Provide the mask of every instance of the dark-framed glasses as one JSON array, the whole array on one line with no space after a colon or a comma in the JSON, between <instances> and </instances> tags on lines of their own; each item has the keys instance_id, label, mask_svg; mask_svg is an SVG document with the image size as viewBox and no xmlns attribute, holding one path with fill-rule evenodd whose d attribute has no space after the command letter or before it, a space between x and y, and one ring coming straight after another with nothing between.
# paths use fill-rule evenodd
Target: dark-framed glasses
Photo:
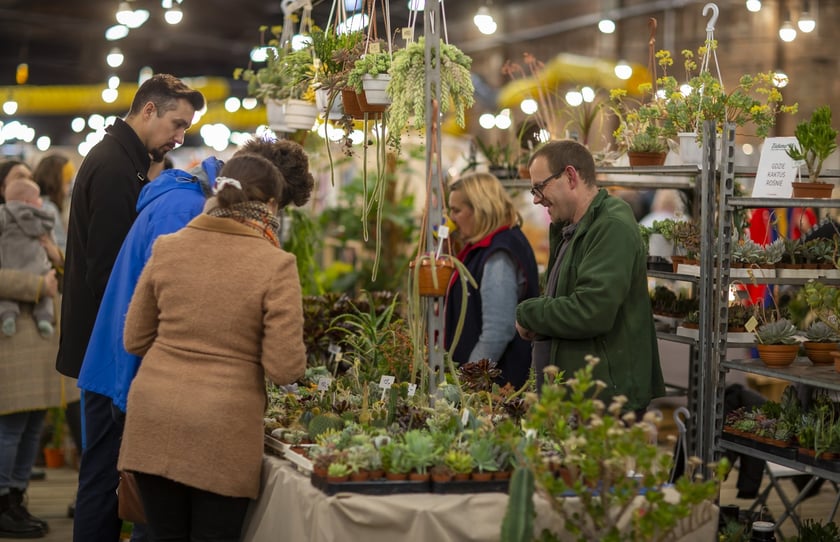
<instances>
[{"instance_id":1,"label":"dark-framed glasses","mask_svg":"<svg viewBox=\"0 0 840 542\"><path fill-rule=\"evenodd\" d=\"M544 195L543 191L550 181L562 176L565 172L565 168L561 172L552 175L540 182L532 186L530 190L532 197L536 197L540 200L544 199Z\"/></svg>"}]
</instances>

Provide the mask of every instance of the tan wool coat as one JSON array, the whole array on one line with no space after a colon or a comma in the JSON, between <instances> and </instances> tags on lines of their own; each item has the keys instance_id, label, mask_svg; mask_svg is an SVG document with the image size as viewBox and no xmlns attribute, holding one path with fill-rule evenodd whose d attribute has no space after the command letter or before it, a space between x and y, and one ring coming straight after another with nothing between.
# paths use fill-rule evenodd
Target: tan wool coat
<instances>
[{"instance_id":1,"label":"tan wool coat","mask_svg":"<svg viewBox=\"0 0 840 542\"><path fill-rule=\"evenodd\" d=\"M21 312L16 321L17 332L10 338L0 333L0 415L62 406L69 402L78 401L80 394L75 380L60 375L55 368L59 329L57 325L53 336L46 338L40 336L32 314L32 309L41 289L42 278L38 275L13 269L0 269L0 298L19 300ZM60 306L56 303L56 315Z\"/></svg>"},{"instance_id":2,"label":"tan wool coat","mask_svg":"<svg viewBox=\"0 0 840 542\"><path fill-rule=\"evenodd\" d=\"M159 237L139 280L126 317L124 339L126 350L144 357L128 396L126 421L118 468L162 476L180 483L227 496L257 498L259 491L263 441L263 416L266 403L265 376L280 385L293 382L304 374L306 358L303 336L302 298L295 257L273 246L252 229L228 218L199 215L179 232Z\"/></svg>"}]
</instances>

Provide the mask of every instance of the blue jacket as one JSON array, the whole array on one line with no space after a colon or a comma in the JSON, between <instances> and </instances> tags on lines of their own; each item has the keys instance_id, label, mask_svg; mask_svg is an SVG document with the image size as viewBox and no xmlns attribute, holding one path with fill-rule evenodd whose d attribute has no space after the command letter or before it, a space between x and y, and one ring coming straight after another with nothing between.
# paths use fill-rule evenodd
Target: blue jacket
<instances>
[{"instance_id":1,"label":"blue jacket","mask_svg":"<svg viewBox=\"0 0 840 542\"><path fill-rule=\"evenodd\" d=\"M83 362L78 382L80 388L110 397L116 406L125 411L129 387L139 368L140 358L127 352L123 345L123 331L125 316L136 285L157 237L180 230L193 218L202 212L206 197L223 163L212 156L189 172L177 169L166 170L155 180L144 187L140 194L137 206L138 216L121 247L106 287Z\"/></svg>"}]
</instances>

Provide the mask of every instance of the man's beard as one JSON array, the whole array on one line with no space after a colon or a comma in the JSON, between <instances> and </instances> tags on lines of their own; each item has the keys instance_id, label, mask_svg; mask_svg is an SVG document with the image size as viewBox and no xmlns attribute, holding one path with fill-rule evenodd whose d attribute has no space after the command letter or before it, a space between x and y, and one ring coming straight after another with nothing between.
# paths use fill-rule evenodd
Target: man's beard
<instances>
[{"instance_id":1,"label":"man's beard","mask_svg":"<svg viewBox=\"0 0 840 542\"><path fill-rule=\"evenodd\" d=\"M154 162L158 162L158 163L163 161L166 153L168 151L164 151L160 149L155 149L151 151L150 152L150 156L152 161Z\"/></svg>"}]
</instances>

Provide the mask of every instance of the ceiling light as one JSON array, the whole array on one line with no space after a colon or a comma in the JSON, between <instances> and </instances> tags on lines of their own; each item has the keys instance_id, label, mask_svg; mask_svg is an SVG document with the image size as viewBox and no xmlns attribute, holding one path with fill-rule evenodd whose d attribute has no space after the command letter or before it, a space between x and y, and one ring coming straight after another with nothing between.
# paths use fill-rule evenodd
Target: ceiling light
<instances>
[{"instance_id":1,"label":"ceiling light","mask_svg":"<svg viewBox=\"0 0 840 542\"><path fill-rule=\"evenodd\" d=\"M123 1L119 3L118 9L116 13L116 21L123 25L128 25L131 20L132 20L133 12L128 2Z\"/></svg>"},{"instance_id":2,"label":"ceiling light","mask_svg":"<svg viewBox=\"0 0 840 542\"><path fill-rule=\"evenodd\" d=\"M102 100L106 103L112 103L117 100L118 94L118 90L111 88L107 88L102 90L101 94Z\"/></svg>"},{"instance_id":3,"label":"ceiling light","mask_svg":"<svg viewBox=\"0 0 840 542\"><path fill-rule=\"evenodd\" d=\"M786 42L791 42L795 40L797 33L790 20L788 16L788 18L779 29L779 38Z\"/></svg>"},{"instance_id":4,"label":"ceiling light","mask_svg":"<svg viewBox=\"0 0 840 542\"><path fill-rule=\"evenodd\" d=\"M114 76L109 77L108 82L108 88L115 89L119 88L120 82L121 82L119 77L114 75Z\"/></svg>"},{"instance_id":5,"label":"ceiling light","mask_svg":"<svg viewBox=\"0 0 840 542\"><path fill-rule=\"evenodd\" d=\"M414 11L423 11L425 8L425 0L408 0L408 6L409 10Z\"/></svg>"},{"instance_id":6,"label":"ceiling light","mask_svg":"<svg viewBox=\"0 0 840 542\"><path fill-rule=\"evenodd\" d=\"M84 118L80 117L75 117L71 122L71 128L73 132L78 133L82 132L86 126L86 122Z\"/></svg>"},{"instance_id":7,"label":"ceiling light","mask_svg":"<svg viewBox=\"0 0 840 542\"><path fill-rule=\"evenodd\" d=\"M111 41L115 41L126 37L129 33L129 28L123 24L118 24L110 27L106 30L105 35L106 40Z\"/></svg>"},{"instance_id":8,"label":"ceiling light","mask_svg":"<svg viewBox=\"0 0 840 542\"><path fill-rule=\"evenodd\" d=\"M805 33L810 33L815 29L816 25L816 21L810 13L809 7L809 2L806 0L804 1L802 11L798 20L797 25L800 30Z\"/></svg>"},{"instance_id":9,"label":"ceiling light","mask_svg":"<svg viewBox=\"0 0 840 542\"><path fill-rule=\"evenodd\" d=\"M609 18L605 17L599 21L598 25L599 31L605 34L611 34L615 31L616 27L615 22Z\"/></svg>"},{"instance_id":10,"label":"ceiling light","mask_svg":"<svg viewBox=\"0 0 840 542\"><path fill-rule=\"evenodd\" d=\"M570 106L575 107L579 106L583 101L583 96L581 92L577 91L568 91L565 95L565 100Z\"/></svg>"},{"instance_id":11,"label":"ceiling light","mask_svg":"<svg viewBox=\"0 0 840 542\"><path fill-rule=\"evenodd\" d=\"M338 34L343 34L345 33L359 31L367 27L369 22L369 18L367 14L361 13L357 13L347 18L343 23L338 25L337 30Z\"/></svg>"},{"instance_id":12,"label":"ceiling light","mask_svg":"<svg viewBox=\"0 0 840 542\"><path fill-rule=\"evenodd\" d=\"M106 61L109 66L114 68L118 67L123 64L124 56L119 48L115 47L111 49L106 58Z\"/></svg>"},{"instance_id":13,"label":"ceiling light","mask_svg":"<svg viewBox=\"0 0 840 542\"><path fill-rule=\"evenodd\" d=\"M522 101L520 105L522 112L528 115L531 115L537 112L539 108L537 101L531 98L527 98Z\"/></svg>"},{"instance_id":14,"label":"ceiling light","mask_svg":"<svg viewBox=\"0 0 840 542\"><path fill-rule=\"evenodd\" d=\"M13 115L17 112L18 104L14 99L10 99L3 103L2 109L4 113L8 115Z\"/></svg>"},{"instance_id":15,"label":"ceiling light","mask_svg":"<svg viewBox=\"0 0 840 542\"><path fill-rule=\"evenodd\" d=\"M241 106L241 103L238 97L230 97L226 99L224 104L225 110L231 113L238 111Z\"/></svg>"},{"instance_id":16,"label":"ceiling light","mask_svg":"<svg viewBox=\"0 0 840 542\"><path fill-rule=\"evenodd\" d=\"M629 79L632 75L633 71L631 66L624 61L621 61L615 65L614 71L615 75L620 79L625 80Z\"/></svg>"},{"instance_id":17,"label":"ceiling light","mask_svg":"<svg viewBox=\"0 0 840 542\"><path fill-rule=\"evenodd\" d=\"M180 23L183 17L183 13L178 5L173 5L173 7L164 13L164 18L167 23L171 25L175 25Z\"/></svg>"},{"instance_id":18,"label":"ceiling light","mask_svg":"<svg viewBox=\"0 0 840 542\"><path fill-rule=\"evenodd\" d=\"M148 10L143 9L133 10L133 12L127 23L123 23L131 29L139 28L141 26L149 19L150 14Z\"/></svg>"},{"instance_id":19,"label":"ceiling light","mask_svg":"<svg viewBox=\"0 0 840 542\"><path fill-rule=\"evenodd\" d=\"M500 129L504 130L508 129L512 125L512 121L510 115L510 110L506 108L507 109L502 110L499 114L495 116L494 121L495 126Z\"/></svg>"},{"instance_id":20,"label":"ceiling light","mask_svg":"<svg viewBox=\"0 0 840 542\"><path fill-rule=\"evenodd\" d=\"M492 129L495 125L495 116L491 113L483 113L479 118L479 124L482 128L487 129Z\"/></svg>"},{"instance_id":21,"label":"ceiling light","mask_svg":"<svg viewBox=\"0 0 840 542\"><path fill-rule=\"evenodd\" d=\"M308 35L296 34L292 36L291 42L291 46L293 51L298 51L306 48L312 45L312 38Z\"/></svg>"},{"instance_id":22,"label":"ceiling light","mask_svg":"<svg viewBox=\"0 0 840 542\"><path fill-rule=\"evenodd\" d=\"M756 12L760 11L762 6L761 1L762 0L746 0L746 8L751 12Z\"/></svg>"},{"instance_id":23,"label":"ceiling light","mask_svg":"<svg viewBox=\"0 0 840 542\"><path fill-rule=\"evenodd\" d=\"M477 12L473 19L474 23L482 34L489 35L495 33L497 25L486 6L480 6Z\"/></svg>"},{"instance_id":24,"label":"ceiling light","mask_svg":"<svg viewBox=\"0 0 840 542\"><path fill-rule=\"evenodd\" d=\"M36 141L36 146L40 151L45 152L50 148L51 144L51 138L48 136L40 136Z\"/></svg>"},{"instance_id":25,"label":"ceiling light","mask_svg":"<svg viewBox=\"0 0 840 542\"><path fill-rule=\"evenodd\" d=\"M155 74L152 68L148 66L144 66L139 70L138 77L138 85L142 85L146 81L151 78Z\"/></svg>"},{"instance_id":26,"label":"ceiling light","mask_svg":"<svg viewBox=\"0 0 840 542\"><path fill-rule=\"evenodd\" d=\"M359 11L362 7L362 0L344 0L344 6L346 11L351 12Z\"/></svg>"},{"instance_id":27,"label":"ceiling light","mask_svg":"<svg viewBox=\"0 0 840 542\"><path fill-rule=\"evenodd\" d=\"M255 108L258 104L258 102L256 98L252 97L247 97L242 99L242 107L247 110L251 110Z\"/></svg>"},{"instance_id":28,"label":"ceiling light","mask_svg":"<svg viewBox=\"0 0 840 542\"><path fill-rule=\"evenodd\" d=\"M591 87L585 86L581 89L581 94L585 102L590 103L594 102L595 96L595 91Z\"/></svg>"},{"instance_id":29,"label":"ceiling light","mask_svg":"<svg viewBox=\"0 0 840 542\"><path fill-rule=\"evenodd\" d=\"M772 81L774 86L778 88L784 88L789 82L789 76L781 70L777 70L773 73L773 77Z\"/></svg>"}]
</instances>

